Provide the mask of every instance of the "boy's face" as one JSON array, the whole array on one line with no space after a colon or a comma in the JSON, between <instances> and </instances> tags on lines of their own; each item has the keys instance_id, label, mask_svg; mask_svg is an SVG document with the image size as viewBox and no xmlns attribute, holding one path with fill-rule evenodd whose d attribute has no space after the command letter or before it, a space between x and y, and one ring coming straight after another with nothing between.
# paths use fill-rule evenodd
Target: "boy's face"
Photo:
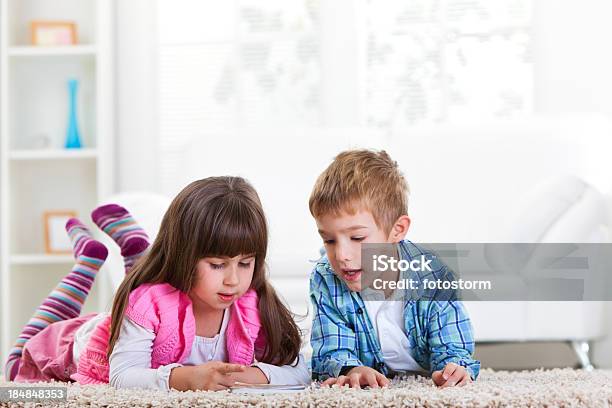
<instances>
[{"instance_id":1,"label":"boy's face","mask_svg":"<svg viewBox=\"0 0 612 408\"><path fill-rule=\"evenodd\" d=\"M397 242L405 236L406 231L400 231L400 235L394 225L388 234L377 225L373 216L369 210L361 209L351 215L343 211L340 215L327 214L316 218L317 227L320 235L323 239L328 258L334 271L339 278L343 280L351 291L361 291L361 243L390 243ZM407 231L409 219L406 215L404 222Z\"/></svg>"}]
</instances>

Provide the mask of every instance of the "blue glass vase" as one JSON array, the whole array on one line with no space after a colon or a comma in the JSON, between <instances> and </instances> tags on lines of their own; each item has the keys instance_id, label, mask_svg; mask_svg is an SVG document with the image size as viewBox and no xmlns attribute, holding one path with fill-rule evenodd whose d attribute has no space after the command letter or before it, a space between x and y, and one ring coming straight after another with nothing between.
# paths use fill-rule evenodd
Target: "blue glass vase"
<instances>
[{"instance_id":1,"label":"blue glass vase","mask_svg":"<svg viewBox=\"0 0 612 408\"><path fill-rule=\"evenodd\" d=\"M69 109L68 122L65 147L69 149L78 148L82 147L80 134L78 125L77 121L76 106L76 97L78 86L78 81L75 79L68 80L69 102Z\"/></svg>"}]
</instances>

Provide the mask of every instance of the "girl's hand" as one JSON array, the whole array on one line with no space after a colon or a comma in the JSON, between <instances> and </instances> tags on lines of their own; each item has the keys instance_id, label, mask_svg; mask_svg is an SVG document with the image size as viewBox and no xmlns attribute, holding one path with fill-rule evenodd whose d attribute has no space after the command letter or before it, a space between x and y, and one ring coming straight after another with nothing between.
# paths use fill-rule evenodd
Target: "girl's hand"
<instances>
[{"instance_id":1,"label":"girl's hand","mask_svg":"<svg viewBox=\"0 0 612 408\"><path fill-rule=\"evenodd\" d=\"M467 384L472 382L469 372L465 368L454 363L448 363L443 370L434 371L432 374L432 380L438 387L443 388L455 386L463 386Z\"/></svg>"},{"instance_id":2,"label":"girl's hand","mask_svg":"<svg viewBox=\"0 0 612 408\"><path fill-rule=\"evenodd\" d=\"M367 366L361 366L359 367L355 367L349 371L346 375L342 375L336 378L330 378L324 381L321 385L324 386L329 386L336 384L339 386L348 385L352 388L360 389L362 385L365 386L369 386L372 388L376 388L388 386L390 382L383 374Z\"/></svg>"},{"instance_id":3,"label":"girl's hand","mask_svg":"<svg viewBox=\"0 0 612 408\"><path fill-rule=\"evenodd\" d=\"M195 384L195 389L210 390L216 391L225 389L234 385L235 381L229 374L244 371L245 367L241 365L224 363L215 361L196 366L197 369L193 380Z\"/></svg>"},{"instance_id":4,"label":"girl's hand","mask_svg":"<svg viewBox=\"0 0 612 408\"><path fill-rule=\"evenodd\" d=\"M177 367L172 369L169 381L170 387L179 390L210 390L214 391L226 389L234 385L235 381L230 375L232 373L243 372L246 367L238 364L231 364L215 361L196 366L191 366Z\"/></svg>"}]
</instances>

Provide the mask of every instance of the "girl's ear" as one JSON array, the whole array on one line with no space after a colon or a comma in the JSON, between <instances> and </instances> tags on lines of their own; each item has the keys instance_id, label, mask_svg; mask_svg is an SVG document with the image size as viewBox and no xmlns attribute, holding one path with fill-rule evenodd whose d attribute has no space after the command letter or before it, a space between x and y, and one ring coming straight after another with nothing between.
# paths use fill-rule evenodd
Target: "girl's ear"
<instances>
[{"instance_id":1,"label":"girl's ear","mask_svg":"<svg viewBox=\"0 0 612 408\"><path fill-rule=\"evenodd\" d=\"M404 239L406 235L410 225L411 221L408 215L402 215L396 220L391 229L388 238L388 242L392 243L396 243Z\"/></svg>"}]
</instances>

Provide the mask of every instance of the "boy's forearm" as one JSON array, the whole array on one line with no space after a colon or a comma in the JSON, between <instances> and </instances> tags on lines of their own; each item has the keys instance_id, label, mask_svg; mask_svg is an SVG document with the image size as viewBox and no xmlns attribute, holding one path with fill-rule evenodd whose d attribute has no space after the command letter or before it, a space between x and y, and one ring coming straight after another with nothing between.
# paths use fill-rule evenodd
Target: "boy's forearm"
<instances>
[{"instance_id":1,"label":"boy's forearm","mask_svg":"<svg viewBox=\"0 0 612 408\"><path fill-rule=\"evenodd\" d=\"M355 367L363 366L364 364L355 356L350 356L347 358L346 351L343 351L340 356L336 354L337 350L333 353L331 353L323 358L312 357L312 378L315 380L323 380L329 378L337 377L345 374L345 372Z\"/></svg>"}]
</instances>

